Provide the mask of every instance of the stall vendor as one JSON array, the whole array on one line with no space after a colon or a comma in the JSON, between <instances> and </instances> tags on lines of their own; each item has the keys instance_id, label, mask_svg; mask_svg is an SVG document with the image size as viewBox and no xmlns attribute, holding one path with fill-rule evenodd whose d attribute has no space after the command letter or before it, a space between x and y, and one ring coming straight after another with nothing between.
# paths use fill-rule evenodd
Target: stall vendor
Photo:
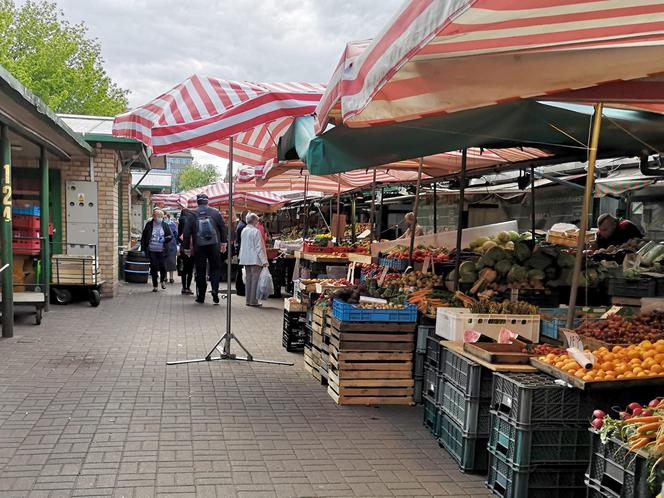
<instances>
[{"instance_id":1,"label":"stall vendor","mask_svg":"<svg viewBox=\"0 0 664 498\"><path fill-rule=\"evenodd\" d=\"M418 223L417 225L415 215L413 212L409 212L404 215L404 222L408 229L398 238L401 239L411 239L411 231L414 227L416 237L424 235L422 227Z\"/></svg>"},{"instance_id":2,"label":"stall vendor","mask_svg":"<svg viewBox=\"0 0 664 498\"><path fill-rule=\"evenodd\" d=\"M643 238L643 234L636 224L628 220L619 219L607 213L600 215L597 221L598 229L597 241L596 242L598 248L606 248L613 245L617 246L635 238Z\"/></svg>"}]
</instances>

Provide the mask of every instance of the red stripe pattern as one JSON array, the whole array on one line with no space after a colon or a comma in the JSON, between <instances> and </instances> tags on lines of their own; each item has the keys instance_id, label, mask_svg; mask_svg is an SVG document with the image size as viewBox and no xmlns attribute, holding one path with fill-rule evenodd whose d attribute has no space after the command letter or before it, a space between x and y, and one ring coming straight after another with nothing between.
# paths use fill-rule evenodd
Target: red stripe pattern
<instances>
[{"instance_id":1,"label":"red stripe pattern","mask_svg":"<svg viewBox=\"0 0 664 498\"><path fill-rule=\"evenodd\" d=\"M485 106L507 101L586 89L585 96L593 99L593 89L600 91L605 83L615 86L617 81L632 81L664 73L664 3L659 0L479 0L409 0L377 38L353 57L344 52L344 71L336 71L317 110L317 132L321 132L330 118L340 112L344 122L351 126L364 126L405 120Z\"/></svg>"},{"instance_id":2,"label":"red stripe pattern","mask_svg":"<svg viewBox=\"0 0 664 498\"><path fill-rule=\"evenodd\" d=\"M195 148L228 158L228 138L234 137L234 160L244 164L259 165L276 156L276 146L278 139L290 125L294 117L312 114L324 91L324 85L305 83L258 83L231 81L195 75L145 105L116 117L113 126L113 135L139 140L152 148L154 154L162 154Z\"/></svg>"}]
</instances>

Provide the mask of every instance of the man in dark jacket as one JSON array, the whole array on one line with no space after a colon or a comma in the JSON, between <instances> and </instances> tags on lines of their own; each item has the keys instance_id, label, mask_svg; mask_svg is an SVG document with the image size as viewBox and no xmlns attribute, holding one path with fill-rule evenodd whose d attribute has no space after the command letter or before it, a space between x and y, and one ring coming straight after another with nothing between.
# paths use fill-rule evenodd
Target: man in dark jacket
<instances>
[{"instance_id":1,"label":"man in dark jacket","mask_svg":"<svg viewBox=\"0 0 664 498\"><path fill-rule=\"evenodd\" d=\"M181 293L187 295L193 294L190 288L193 276L194 268L194 259L192 255L186 254L183 243L185 226L193 222L193 217L190 210L184 208L181 212L178 224L178 230L181 246L180 255L179 253L180 263L177 265L181 272L182 289Z\"/></svg>"},{"instance_id":2,"label":"man in dark jacket","mask_svg":"<svg viewBox=\"0 0 664 498\"><path fill-rule=\"evenodd\" d=\"M185 222L183 244L185 250L189 250L192 240L194 247L195 277L197 290L196 302L204 303L207 286L206 275L206 268L209 264L209 275L214 305L219 303L219 285L221 262L221 253L227 250L226 228L221 215L217 209L208 206L208 196L200 193L197 197L198 206L193 212L189 223Z\"/></svg>"},{"instance_id":3,"label":"man in dark jacket","mask_svg":"<svg viewBox=\"0 0 664 498\"><path fill-rule=\"evenodd\" d=\"M164 212L158 208L153 211L153 219L147 222L144 228L141 239L141 248L149 258L153 287L153 292L158 292L158 277L160 277L162 290L166 288L166 257L168 245L173 238L173 234L169 225L164 220Z\"/></svg>"},{"instance_id":4,"label":"man in dark jacket","mask_svg":"<svg viewBox=\"0 0 664 498\"><path fill-rule=\"evenodd\" d=\"M596 244L598 248L607 248L612 245L617 246L621 245L634 238L643 238L643 233L633 222L616 218L610 214L605 213L600 215L597 221L598 229Z\"/></svg>"}]
</instances>

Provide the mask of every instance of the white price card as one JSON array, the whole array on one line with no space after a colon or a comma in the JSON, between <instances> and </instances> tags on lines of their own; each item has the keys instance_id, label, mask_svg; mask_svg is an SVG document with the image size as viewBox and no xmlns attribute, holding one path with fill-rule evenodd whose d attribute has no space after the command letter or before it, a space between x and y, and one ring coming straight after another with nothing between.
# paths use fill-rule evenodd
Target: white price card
<instances>
[{"instance_id":1,"label":"white price card","mask_svg":"<svg viewBox=\"0 0 664 498\"><path fill-rule=\"evenodd\" d=\"M388 267L384 267L382 271L378 280L378 285L381 286L382 286L387 274L389 270L389 268Z\"/></svg>"},{"instance_id":2,"label":"white price card","mask_svg":"<svg viewBox=\"0 0 664 498\"><path fill-rule=\"evenodd\" d=\"M422 273L424 274L428 273L430 265L431 265L431 260L430 256L426 256L423 263Z\"/></svg>"}]
</instances>

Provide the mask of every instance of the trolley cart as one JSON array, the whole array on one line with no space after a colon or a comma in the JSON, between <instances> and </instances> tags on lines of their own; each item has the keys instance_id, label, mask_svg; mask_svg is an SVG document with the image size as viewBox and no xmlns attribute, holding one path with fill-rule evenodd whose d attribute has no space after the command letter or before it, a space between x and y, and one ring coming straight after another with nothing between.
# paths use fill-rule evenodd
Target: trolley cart
<instances>
[{"instance_id":1,"label":"trolley cart","mask_svg":"<svg viewBox=\"0 0 664 498\"><path fill-rule=\"evenodd\" d=\"M90 254L54 254L51 259L51 291L57 304L67 304L71 302L75 295L81 295L85 294L91 306L98 307L101 301L101 287L105 281L100 279L100 273L97 258L97 246L92 244L68 244L69 247L75 247L85 249L80 252L90 252Z\"/></svg>"},{"instance_id":2,"label":"trolley cart","mask_svg":"<svg viewBox=\"0 0 664 498\"><path fill-rule=\"evenodd\" d=\"M16 314L18 308L35 308L35 325L41 325L43 314L43 310L45 306L45 296L43 292L32 291L24 291L20 292L13 292L13 301ZM10 266L7 264L0 269L0 272L4 271ZM0 304L2 301L2 296L0 293Z\"/></svg>"}]
</instances>

